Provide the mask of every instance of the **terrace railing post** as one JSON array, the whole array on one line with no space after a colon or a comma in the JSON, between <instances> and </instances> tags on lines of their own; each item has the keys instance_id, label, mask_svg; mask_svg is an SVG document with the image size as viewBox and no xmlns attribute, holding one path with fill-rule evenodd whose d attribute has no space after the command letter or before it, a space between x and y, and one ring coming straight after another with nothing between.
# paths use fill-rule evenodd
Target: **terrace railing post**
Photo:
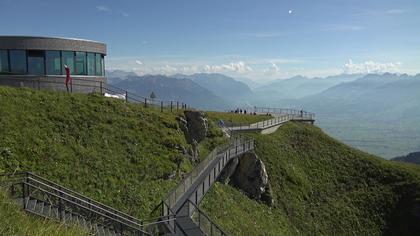
<instances>
[{"instance_id":1,"label":"terrace railing post","mask_svg":"<svg viewBox=\"0 0 420 236\"><path fill-rule=\"evenodd\" d=\"M27 194L25 181L26 180L22 181L22 197L23 209L26 209L26 194Z\"/></svg>"}]
</instances>

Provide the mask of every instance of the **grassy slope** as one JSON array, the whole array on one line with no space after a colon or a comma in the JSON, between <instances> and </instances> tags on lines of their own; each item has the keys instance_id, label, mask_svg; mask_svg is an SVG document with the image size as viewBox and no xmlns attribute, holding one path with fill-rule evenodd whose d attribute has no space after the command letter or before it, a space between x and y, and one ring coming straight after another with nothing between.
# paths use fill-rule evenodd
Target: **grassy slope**
<instances>
[{"instance_id":1,"label":"grassy slope","mask_svg":"<svg viewBox=\"0 0 420 236\"><path fill-rule=\"evenodd\" d=\"M272 209L260 203L250 200L237 190L229 186L219 185L212 189L202 205L205 210L219 224L233 235L311 235L315 234L328 235L348 235L411 234L420 230L418 224L410 213L420 201L420 169L414 166L395 163L383 160L351 148L334 140L326 135L319 129L310 125L290 123L281 127L276 133L269 135L263 135L253 134L257 142L256 152L264 162L268 172L269 180L275 199L275 205Z\"/></svg>"},{"instance_id":2,"label":"grassy slope","mask_svg":"<svg viewBox=\"0 0 420 236\"><path fill-rule=\"evenodd\" d=\"M188 148L183 134L179 128L174 114L144 108L138 105L126 104L121 100L105 98L98 95L83 95L47 92L0 87L0 171L30 170L111 206L141 218L148 218L151 211L168 191L179 181L168 177L178 171L176 160L180 152L176 149L181 146ZM191 164L184 159L181 168L185 173L191 169Z\"/></svg>"},{"instance_id":3,"label":"grassy slope","mask_svg":"<svg viewBox=\"0 0 420 236\"><path fill-rule=\"evenodd\" d=\"M81 235L87 235L87 233L77 227L78 226L68 227L64 226L64 225L28 215L21 210L20 206L19 206L8 198L3 189L0 189L0 235L5 235L24 236L28 235L41 236L53 236L60 235L64 236Z\"/></svg>"},{"instance_id":4,"label":"grassy slope","mask_svg":"<svg viewBox=\"0 0 420 236\"><path fill-rule=\"evenodd\" d=\"M212 151L216 146L223 144L227 140L223 136L222 132L218 126L218 121L221 119L227 122L242 123L250 123L250 124L258 122L272 118L271 116L261 115L245 115L233 113L217 112L205 112L205 116L208 120L209 129L208 138L202 141L199 145L200 158L202 159L206 157L208 153Z\"/></svg>"}]
</instances>

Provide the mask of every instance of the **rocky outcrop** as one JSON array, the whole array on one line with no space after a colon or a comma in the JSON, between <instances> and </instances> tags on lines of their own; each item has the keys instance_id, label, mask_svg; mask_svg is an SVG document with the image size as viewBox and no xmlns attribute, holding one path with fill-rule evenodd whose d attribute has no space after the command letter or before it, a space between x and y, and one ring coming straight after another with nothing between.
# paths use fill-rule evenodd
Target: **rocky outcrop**
<instances>
[{"instance_id":1,"label":"rocky outcrop","mask_svg":"<svg viewBox=\"0 0 420 236\"><path fill-rule=\"evenodd\" d=\"M219 181L223 183L229 182L233 186L241 190L249 197L256 200L259 200L270 206L272 206L274 202L273 197L272 199L271 189L268 183L268 175L264 164L258 157L254 152L248 152L237 158L232 159L225 168L219 177Z\"/></svg>"},{"instance_id":2,"label":"rocky outcrop","mask_svg":"<svg viewBox=\"0 0 420 236\"><path fill-rule=\"evenodd\" d=\"M231 176L234 174L239 162L238 158L236 157L235 157L228 162L225 167L222 171L219 176L218 181L224 184L225 184L229 183Z\"/></svg>"},{"instance_id":3,"label":"rocky outcrop","mask_svg":"<svg viewBox=\"0 0 420 236\"><path fill-rule=\"evenodd\" d=\"M198 143L202 141L207 136L208 128L208 123L206 118L204 118L204 114L202 112L198 111L185 111L184 114L185 115L185 119L182 117L178 117L178 121L181 129L183 131L187 141L190 145L194 143L194 141Z\"/></svg>"}]
</instances>

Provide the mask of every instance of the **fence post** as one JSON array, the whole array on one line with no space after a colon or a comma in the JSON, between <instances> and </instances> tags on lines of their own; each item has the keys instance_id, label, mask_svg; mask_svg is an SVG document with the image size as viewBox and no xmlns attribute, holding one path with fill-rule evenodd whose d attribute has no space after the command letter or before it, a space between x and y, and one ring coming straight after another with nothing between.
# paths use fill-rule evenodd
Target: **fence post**
<instances>
[{"instance_id":1,"label":"fence post","mask_svg":"<svg viewBox=\"0 0 420 236\"><path fill-rule=\"evenodd\" d=\"M103 96L103 83L104 82L100 81L100 92Z\"/></svg>"},{"instance_id":2,"label":"fence post","mask_svg":"<svg viewBox=\"0 0 420 236\"><path fill-rule=\"evenodd\" d=\"M38 90L40 90L40 79L38 79Z\"/></svg>"},{"instance_id":3,"label":"fence post","mask_svg":"<svg viewBox=\"0 0 420 236\"><path fill-rule=\"evenodd\" d=\"M173 106L173 102L171 100L170 105L170 110L172 113Z\"/></svg>"},{"instance_id":4,"label":"fence post","mask_svg":"<svg viewBox=\"0 0 420 236\"><path fill-rule=\"evenodd\" d=\"M26 209L26 186L23 180L22 185L22 198L23 196L22 200L23 204L23 209Z\"/></svg>"},{"instance_id":5,"label":"fence post","mask_svg":"<svg viewBox=\"0 0 420 236\"><path fill-rule=\"evenodd\" d=\"M179 102L177 100L177 111L179 108Z\"/></svg>"},{"instance_id":6,"label":"fence post","mask_svg":"<svg viewBox=\"0 0 420 236\"><path fill-rule=\"evenodd\" d=\"M72 94L72 87L73 89L72 84L72 80L70 80L70 91Z\"/></svg>"},{"instance_id":7,"label":"fence post","mask_svg":"<svg viewBox=\"0 0 420 236\"><path fill-rule=\"evenodd\" d=\"M161 112L163 112L163 101L161 101Z\"/></svg>"},{"instance_id":8,"label":"fence post","mask_svg":"<svg viewBox=\"0 0 420 236\"><path fill-rule=\"evenodd\" d=\"M128 93L129 92L125 91L125 100L128 104Z\"/></svg>"},{"instance_id":9,"label":"fence post","mask_svg":"<svg viewBox=\"0 0 420 236\"><path fill-rule=\"evenodd\" d=\"M144 107L147 108L147 98L145 98Z\"/></svg>"}]
</instances>

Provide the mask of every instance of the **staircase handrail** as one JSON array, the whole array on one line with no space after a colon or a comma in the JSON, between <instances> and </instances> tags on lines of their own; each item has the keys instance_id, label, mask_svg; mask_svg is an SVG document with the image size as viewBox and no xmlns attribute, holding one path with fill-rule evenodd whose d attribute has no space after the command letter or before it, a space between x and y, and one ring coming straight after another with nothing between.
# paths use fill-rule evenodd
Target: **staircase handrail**
<instances>
[{"instance_id":1,"label":"staircase handrail","mask_svg":"<svg viewBox=\"0 0 420 236\"><path fill-rule=\"evenodd\" d=\"M144 234L149 235L151 235L150 234L142 230L142 226L138 224L138 228L132 225L128 225L127 223L123 222L118 219L113 218L96 210L85 206L78 203L62 197L63 196L58 195L47 190L41 187L40 187L28 182L22 182L23 185L26 185L34 188L40 190L40 191L64 201L76 206L84 209L85 210L96 214L123 225L129 228L139 231Z\"/></svg>"},{"instance_id":2,"label":"staircase handrail","mask_svg":"<svg viewBox=\"0 0 420 236\"><path fill-rule=\"evenodd\" d=\"M0 174L0 176L11 176L20 175L20 176L24 175L24 177L29 177L29 176L35 179L37 179L50 185L64 192L67 192L67 194L72 195L87 202L91 204L96 205L112 213L121 217L130 219L130 220L141 224L143 222L142 221L121 211L94 200L79 193L73 190L67 188L52 181L35 174L29 171L17 171L19 172L9 173L4 173Z\"/></svg>"},{"instance_id":3,"label":"staircase handrail","mask_svg":"<svg viewBox=\"0 0 420 236\"><path fill-rule=\"evenodd\" d=\"M85 206L91 209L96 209L97 211L101 211L105 214L111 217L111 216L115 218L115 219L119 219L128 223L134 225L141 227L142 223L140 220L136 219L138 221L133 221L130 219L125 218L127 217L123 217L100 207L95 204L93 204L73 195L61 190L47 184L31 177L27 177L26 180L32 181L39 185L56 192L61 194L61 199L65 199L74 202L78 201L79 202Z\"/></svg>"}]
</instances>

